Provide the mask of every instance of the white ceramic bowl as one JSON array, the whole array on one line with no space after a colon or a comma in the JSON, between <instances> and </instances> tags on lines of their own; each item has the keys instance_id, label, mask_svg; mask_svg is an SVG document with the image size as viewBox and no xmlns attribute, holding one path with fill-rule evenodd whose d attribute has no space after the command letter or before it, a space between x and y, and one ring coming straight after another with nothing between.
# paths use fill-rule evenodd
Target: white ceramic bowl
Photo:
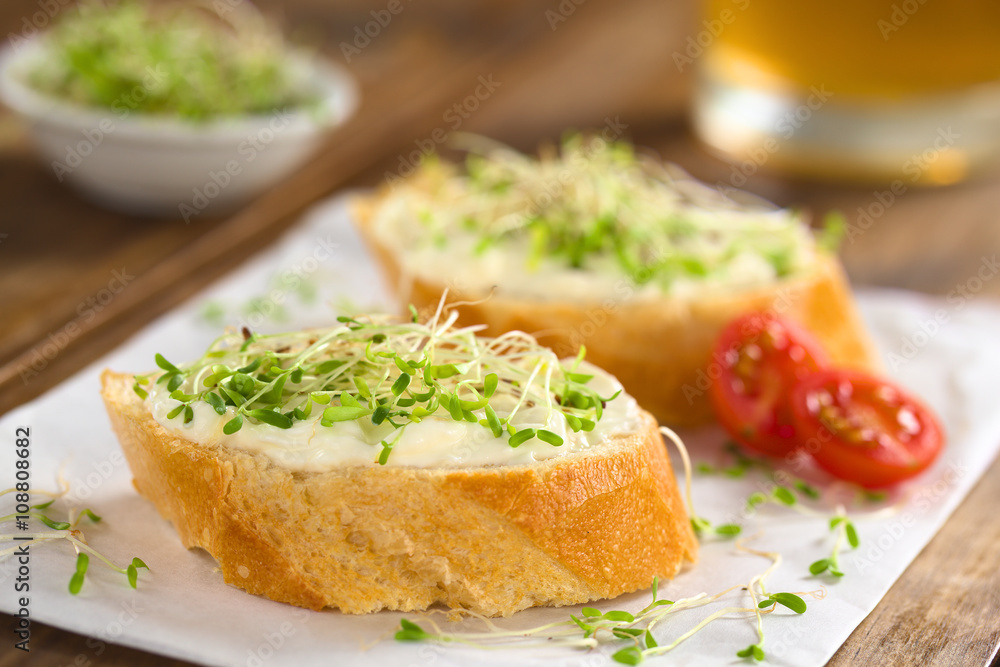
<instances>
[{"instance_id":1,"label":"white ceramic bowl","mask_svg":"<svg viewBox=\"0 0 1000 667\"><path fill-rule=\"evenodd\" d=\"M137 215L178 218L190 222L203 215L219 215L241 205L299 167L322 145L322 133L346 120L357 106L358 94L354 80L339 66L296 54L289 60L294 72L319 96L319 103L307 109L292 109L265 115L227 118L198 123L172 117L143 114L130 109L131 97L143 94L141 85L110 109L81 106L37 92L24 82L24 70L40 53L37 40L15 49L10 45L0 53L0 99L27 120L36 146L56 178L104 206Z\"/></svg>"}]
</instances>

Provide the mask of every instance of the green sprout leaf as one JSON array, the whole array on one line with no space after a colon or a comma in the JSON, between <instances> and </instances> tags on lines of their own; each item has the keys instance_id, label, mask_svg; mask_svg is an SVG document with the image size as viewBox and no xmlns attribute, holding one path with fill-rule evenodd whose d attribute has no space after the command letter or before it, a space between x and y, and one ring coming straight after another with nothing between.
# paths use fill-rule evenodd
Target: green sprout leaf
<instances>
[{"instance_id":1,"label":"green sprout leaf","mask_svg":"<svg viewBox=\"0 0 1000 667\"><path fill-rule=\"evenodd\" d=\"M381 425L389 415L391 410L391 406L384 404L379 406L372 412L372 423L375 425Z\"/></svg>"},{"instance_id":2,"label":"green sprout leaf","mask_svg":"<svg viewBox=\"0 0 1000 667\"><path fill-rule=\"evenodd\" d=\"M89 566L89 556L85 553L81 551L78 555L74 574L72 576L69 583L69 592L73 595L77 595L82 588L85 576Z\"/></svg>"},{"instance_id":3,"label":"green sprout leaf","mask_svg":"<svg viewBox=\"0 0 1000 667\"><path fill-rule=\"evenodd\" d=\"M229 380L232 389L244 397L248 398L256 392L256 384L253 378L246 374L240 373L236 373Z\"/></svg>"},{"instance_id":4,"label":"green sprout leaf","mask_svg":"<svg viewBox=\"0 0 1000 667\"><path fill-rule=\"evenodd\" d=\"M240 430L243 424L243 418L241 414L237 414L234 418L229 421L224 425L223 430L224 434L230 435Z\"/></svg>"},{"instance_id":5,"label":"green sprout leaf","mask_svg":"<svg viewBox=\"0 0 1000 667\"><path fill-rule=\"evenodd\" d=\"M234 406L240 406L244 404L248 398L226 385L220 385L220 390Z\"/></svg>"},{"instance_id":6,"label":"green sprout leaf","mask_svg":"<svg viewBox=\"0 0 1000 667\"><path fill-rule=\"evenodd\" d=\"M747 507L752 510L768 501L768 497L764 493L760 492L753 492L749 497L747 501Z\"/></svg>"},{"instance_id":7,"label":"green sprout leaf","mask_svg":"<svg viewBox=\"0 0 1000 667\"><path fill-rule=\"evenodd\" d=\"M612 656L612 659L619 663L627 665L640 665L643 661L643 656L640 650L636 646L631 646L615 652Z\"/></svg>"},{"instance_id":8,"label":"green sprout leaf","mask_svg":"<svg viewBox=\"0 0 1000 667\"><path fill-rule=\"evenodd\" d=\"M371 398L371 390L364 378L355 375L353 382L358 390L359 394L362 398L369 399ZM327 396L327 402L329 402L329 398Z\"/></svg>"},{"instance_id":9,"label":"green sprout leaf","mask_svg":"<svg viewBox=\"0 0 1000 667\"><path fill-rule=\"evenodd\" d=\"M737 652L737 657L747 658L751 658L757 661L763 661L765 657L764 651L759 644L753 644L742 650Z\"/></svg>"},{"instance_id":10,"label":"green sprout leaf","mask_svg":"<svg viewBox=\"0 0 1000 667\"><path fill-rule=\"evenodd\" d=\"M367 407L357 400L354 396L347 392L342 392L339 397L340 404L345 407L360 408Z\"/></svg>"},{"instance_id":11,"label":"green sprout leaf","mask_svg":"<svg viewBox=\"0 0 1000 667\"><path fill-rule=\"evenodd\" d=\"M492 397L498 387L499 381L499 376L495 373L489 373L484 380L484 394L487 399Z\"/></svg>"},{"instance_id":12,"label":"green sprout leaf","mask_svg":"<svg viewBox=\"0 0 1000 667\"><path fill-rule=\"evenodd\" d=\"M280 402L285 384L288 378L288 374L283 374L275 381L271 388L264 393L259 399L265 403L272 404Z\"/></svg>"},{"instance_id":13,"label":"green sprout leaf","mask_svg":"<svg viewBox=\"0 0 1000 667\"><path fill-rule=\"evenodd\" d=\"M791 610L797 614L802 614L807 610L807 606L804 600L796 594L785 592L780 592L769 596L771 600Z\"/></svg>"},{"instance_id":14,"label":"green sprout leaf","mask_svg":"<svg viewBox=\"0 0 1000 667\"><path fill-rule=\"evenodd\" d=\"M859 546L860 542L856 529L853 523L849 521L845 521L845 530L848 541L851 547L856 549Z\"/></svg>"},{"instance_id":15,"label":"green sprout leaf","mask_svg":"<svg viewBox=\"0 0 1000 667\"><path fill-rule=\"evenodd\" d=\"M57 522L43 515L38 515L37 518L44 524L50 528L57 530L69 530L71 526L69 523L63 522Z\"/></svg>"},{"instance_id":16,"label":"green sprout leaf","mask_svg":"<svg viewBox=\"0 0 1000 667\"><path fill-rule=\"evenodd\" d=\"M168 361L160 353L156 353L154 358L157 366L164 370L174 373L181 373L180 369Z\"/></svg>"},{"instance_id":17,"label":"green sprout leaf","mask_svg":"<svg viewBox=\"0 0 1000 667\"><path fill-rule=\"evenodd\" d=\"M293 411L294 418L301 421L308 419L311 414L313 402L311 401L306 401L304 410L301 406L296 407Z\"/></svg>"},{"instance_id":18,"label":"green sprout leaf","mask_svg":"<svg viewBox=\"0 0 1000 667\"><path fill-rule=\"evenodd\" d=\"M382 449L377 460L380 465L385 465L387 462L392 449L394 443L389 443L384 440L380 442Z\"/></svg>"},{"instance_id":19,"label":"green sprout leaf","mask_svg":"<svg viewBox=\"0 0 1000 667\"><path fill-rule=\"evenodd\" d=\"M862 490L863 497L866 501L875 503L885 501L889 496L888 492L881 490Z\"/></svg>"},{"instance_id":20,"label":"green sprout leaf","mask_svg":"<svg viewBox=\"0 0 1000 667\"><path fill-rule=\"evenodd\" d=\"M781 486L777 486L774 490L772 494L774 498L783 504L790 506L795 505L797 501L794 495L787 487Z\"/></svg>"},{"instance_id":21,"label":"green sprout leaf","mask_svg":"<svg viewBox=\"0 0 1000 667\"><path fill-rule=\"evenodd\" d=\"M393 359L395 364L400 371L405 374L409 376L416 374L416 369L409 363L397 355Z\"/></svg>"},{"instance_id":22,"label":"green sprout leaf","mask_svg":"<svg viewBox=\"0 0 1000 667\"><path fill-rule=\"evenodd\" d=\"M421 627L414 623L405 619L400 620L401 629L395 633L394 638L398 641L421 641L431 639L432 635L424 631Z\"/></svg>"},{"instance_id":23,"label":"green sprout leaf","mask_svg":"<svg viewBox=\"0 0 1000 667\"><path fill-rule=\"evenodd\" d=\"M217 414L222 415L226 413L226 406L221 396L213 392L209 392L204 395L204 400L210 404Z\"/></svg>"},{"instance_id":24,"label":"green sprout leaf","mask_svg":"<svg viewBox=\"0 0 1000 667\"><path fill-rule=\"evenodd\" d=\"M794 487L804 496L817 501L821 496L819 490L802 480L796 480L794 483Z\"/></svg>"},{"instance_id":25,"label":"green sprout leaf","mask_svg":"<svg viewBox=\"0 0 1000 667\"><path fill-rule=\"evenodd\" d=\"M477 410L485 407L488 403L487 399L482 398L477 400L468 400L460 399L459 404L463 412Z\"/></svg>"},{"instance_id":26,"label":"green sprout leaf","mask_svg":"<svg viewBox=\"0 0 1000 667\"><path fill-rule=\"evenodd\" d=\"M183 383L184 377L180 374L170 374L166 377L168 377L167 386L168 390L172 392L178 389Z\"/></svg>"},{"instance_id":27,"label":"green sprout leaf","mask_svg":"<svg viewBox=\"0 0 1000 667\"><path fill-rule=\"evenodd\" d=\"M602 617L610 621L619 622L630 623L634 622L635 618L632 614L626 611L618 610L606 612Z\"/></svg>"},{"instance_id":28,"label":"green sprout leaf","mask_svg":"<svg viewBox=\"0 0 1000 667\"><path fill-rule=\"evenodd\" d=\"M245 375L251 374L257 370L263 361L263 357L258 357L248 364L238 369L237 368L237 373Z\"/></svg>"},{"instance_id":29,"label":"green sprout leaf","mask_svg":"<svg viewBox=\"0 0 1000 667\"><path fill-rule=\"evenodd\" d=\"M149 569L147 565L142 560L137 557L136 556L128 566L126 571L128 580L130 585L133 589L137 588L138 569L141 568Z\"/></svg>"},{"instance_id":30,"label":"green sprout leaf","mask_svg":"<svg viewBox=\"0 0 1000 667\"><path fill-rule=\"evenodd\" d=\"M351 421L372 414L374 411L366 407L357 407L340 405L342 406L332 406L325 409L322 418L324 422L334 422Z\"/></svg>"},{"instance_id":31,"label":"green sprout leaf","mask_svg":"<svg viewBox=\"0 0 1000 667\"><path fill-rule=\"evenodd\" d=\"M642 636L645 632L645 630L638 628L632 628L614 627L612 630L612 634L616 637L623 639L633 639Z\"/></svg>"},{"instance_id":32,"label":"green sprout leaf","mask_svg":"<svg viewBox=\"0 0 1000 667\"><path fill-rule=\"evenodd\" d=\"M404 375L416 375L417 369L410 365L411 364L396 353L392 358L393 363L395 363L397 368L402 371Z\"/></svg>"},{"instance_id":33,"label":"green sprout leaf","mask_svg":"<svg viewBox=\"0 0 1000 667\"><path fill-rule=\"evenodd\" d=\"M525 428L516 432L509 437L509 446L515 448L527 441L535 437L536 433L536 430L532 428Z\"/></svg>"},{"instance_id":34,"label":"green sprout leaf","mask_svg":"<svg viewBox=\"0 0 1000 667\"><path fill-rule=\"evenodd\" d=\"M690 520L693 531L698 535L711 532L712 528L711 522L701 517L696 516L692 516Z\"/></svg>"},{"instance_id":35,"label":"green sprout leaf","mask_svg":"<svg viewBox=\"0 0 1000 667\"><path fill-rule=\"evenodd\" d=\"M427 373L431 379L446 379L460 374L461 372L455 364L446 364L442 365L427 366Z\"/></svg>"},{"instance_id":36,"label":"green sprout leaf","mask_svg":"<svg viewBox=\"0 0 1000 667\"><path fill-rule=\"evenodd\" d=\"M809 566L809 570L812 575L817 576L828 570L832 566L830 559L824 558L814 562Z\"/></svg>"},{"instance_id":37,"label":"green sprout leaf","mask_svg":"<svg viewBox=\"0 0 1000 667\"><path fill-rule=\"evenodd\" d=\"M502 425L496 413L492 407L488 403L485 407L486 422L495 438L500 438L503 432Z\"/></svg>"},{"instance_id":38,"label":"green sprout leaf","mask_svg":"<svg viewBox=\"0 0 1000 667\"><path fill-rule=\"evenodd\" d=\"M411 375L404 372L398 377L392 385L390 390L392 394L398 397L405 391L409 384L411 379Z\"/></svg>"},{"instance_id":39,"label":"green sprout leaf","mask_svg":"<svg viewBox=\"0 0 1000 667\"><path fill-rule=\"evenodd\" d=\"M80 516L87 516L92 522L97 523L103 519L97 515L89 509L84 509L80 512Z\"/></svg>"},{"instance_id":40,"label":"green sprout leaf","mask_svg":"<svg viewBox=\"0 0 1000 667\"><path fill-rule=\"evenodd\" d=\"M247 412L247 415L264 423L283 429L289 429L292 425L292 420L288 417L281 413L266 409L255 409Z\"/></svg>"},{"instance_id":41,"label":"green sprout leaf","mask_svg":"<svg viewBox=\"0 0 1000 667\"><path fill-rule=\"evenodd\" d=\"M540 440L554 446L560 446L564 443L564 439L557 434L547 430L539 429L536 433L536 437Z\"/></svg>"},{"instance_id":42,"label":"green sprout leaf","mask_svg":"<svg viewBox=\"0 0 1000 667\"><path fill-rule=\"evenodd\" d=\"M715 527L714 532L719 535L724 536L738 536L742 531L741 525L733 524L723 524Z\"/></svg>"}]
</instances>

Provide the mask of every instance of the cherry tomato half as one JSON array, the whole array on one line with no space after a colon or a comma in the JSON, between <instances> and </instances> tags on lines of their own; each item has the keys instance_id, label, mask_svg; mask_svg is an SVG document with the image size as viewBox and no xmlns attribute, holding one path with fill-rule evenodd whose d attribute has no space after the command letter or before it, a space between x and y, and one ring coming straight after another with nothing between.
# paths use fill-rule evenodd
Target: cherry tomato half
<instances>
[{"instance_id":1,"label":"cherry tomato half","mask_svg":"<svg viewBox=\"0 0 1000 667\"><path fill-rule=\"evenodd\" d=\"M943 430L933 413L920 402L892 383L864 373L840 370L828 370L811 375L795 387L790 397L796 427L807 450L821 467L839 478L867 487L887 486L917 475L933 463L944 445Z\"/></svg>"},{"instance_id":2,"label":"cherry tomato half","mask_svg":"<svg viewBox=\"0 0 1000 667\"><path fill-rule=\"evenodd\" d=\"M722 373L711 386L710 397L717 419L736 442L756 451L781 457L799 446L788 398L791 388L808 375L827 366L828 358L820 346L809 333L791 321L766 313L751 313L735 319L723 331L714 348L713 361L722 365Z\"/></svg>"}]
</instances>

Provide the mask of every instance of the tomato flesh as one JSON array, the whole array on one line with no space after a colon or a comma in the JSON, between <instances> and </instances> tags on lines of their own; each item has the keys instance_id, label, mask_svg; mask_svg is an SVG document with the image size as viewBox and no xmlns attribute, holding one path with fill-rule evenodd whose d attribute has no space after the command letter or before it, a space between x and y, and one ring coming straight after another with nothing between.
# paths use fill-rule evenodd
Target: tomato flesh
<instances>
[{"instance_id":1,"label":"tomato flesh","mask_svg":"<svg viewBox=\"0 0 1000 667\"><path fill-rule=\"evenodd\" d=\"M750 313L735 320L720 334L712 358L722 366L721 374L711 387L710 398L718 420L736 442L756 451L775 456L782 456L797 448L799 440L788 400L790 390L807 376L827 366L827 356L811 335L791 321L770 314Z\"/></svg>"},{"instance_id":2,"label":"tomato flesh","mask_svg":"<svg viewBox=\"0 0 1000 667\"><path fill-rule=\"evenodd\" d=\"M795 426L806 448L819 466L839 478L872 488L888 486L917 475L931 465L940 453L944 443L943 429L932 412L917 400L892 383L864 373L841 370L828 370L811 375L798 384L791 393L791 404Z\"/></svg>"}]
</instances>

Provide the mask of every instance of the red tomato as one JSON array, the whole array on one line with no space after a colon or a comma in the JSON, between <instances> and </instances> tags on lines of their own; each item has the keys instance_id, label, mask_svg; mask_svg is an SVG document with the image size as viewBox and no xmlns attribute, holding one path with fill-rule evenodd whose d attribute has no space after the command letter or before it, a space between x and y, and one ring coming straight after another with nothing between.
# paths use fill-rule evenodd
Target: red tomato
<instances>
[{"instance_id":1,"label":"red tomato","mask_svg":"<svg viewBox=\"0 0 1000 667\"><path fill-rule=\"evenodd\" d=\"M789 392L801 379L827 365L827 356L812 336L793 322L767 313L751 313L736 319L724 329L715 346L713 359L724 367L720 376L711 386L710 397L718 420L737 442L756 451L775 456L783 456L799 445L788 400Z\"/></svg>"},{"instance_id":2,"label":"red tomato","mask_svg":"<svg viewBox=\"0 0 1000 667\"><path fill-rule=\"evenodd\" d=\"M791 402L796 426L806 448L820 466L837 477L867 487L888 486L916 475L927 468L937 458L944 444L943 430L933 413L917 400L892 383L860 372L830 370L816 373L803 381L792 391Z\"/></svg>"}]
</instances>

